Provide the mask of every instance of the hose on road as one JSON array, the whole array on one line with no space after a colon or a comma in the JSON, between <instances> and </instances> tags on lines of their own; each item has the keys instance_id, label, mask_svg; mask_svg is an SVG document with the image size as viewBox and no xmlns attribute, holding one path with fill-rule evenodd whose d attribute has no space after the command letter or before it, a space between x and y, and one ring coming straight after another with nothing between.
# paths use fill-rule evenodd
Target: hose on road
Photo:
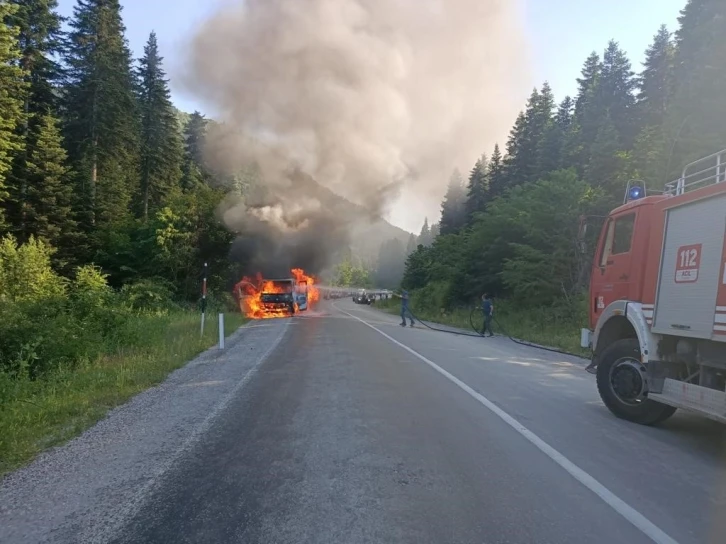
<instances>
[{"instance_id":1,"label":"hose on road","mask_svg":"<svg viewBox=\"0 0 726 544\"><path fill-rule=\"evenodd\" d=\"M472 308L469 318L471 327L477 334L473 334L468 332L439 328L430 325L415 315L413 311L408 307L408 311L414 319L426 327L431 330L462 336L475 337L484 337L484 334L477 329L473 320L475 312L481 312L481 308ZM574 355L572 353L554 348L545 347L540 345L519 340L510 335L497 319L493 316L494 321L499 329L503 332L503 335L516 344L524 346L538 349L554 353L566 355Z\"/></svg>"}]
</instances>

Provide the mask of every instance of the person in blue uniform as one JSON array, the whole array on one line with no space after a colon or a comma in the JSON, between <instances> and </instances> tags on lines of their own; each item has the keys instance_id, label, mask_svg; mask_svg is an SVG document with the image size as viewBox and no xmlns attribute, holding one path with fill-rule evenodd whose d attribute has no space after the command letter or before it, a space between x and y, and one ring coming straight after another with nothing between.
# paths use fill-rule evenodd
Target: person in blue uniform
<instances>
[{"instance_id":1,"label":"person in blue uniform","mask_svg":"<svg viewBox=\"0 0 726 544\"><path fill-rule=\"evenodd\" d=\"M399 324L404 327L406 326L406 316L408 315L410 322L410 327L414 327L414 322L412 314L408 306L409 299L409 295L407 290L403 290L401 294L402 303L401 306L401 316L402 322Z\"/></svg>"},{"instance_id":2,"label":"person in blue uniform","mask_svg":"<svg viewBox=\"0 0 726 544\"><path fill-rule=\"evenodd\" d=\"M490 337L494 336L492 331L491 324L493 316L494 307L490 295L485 293L482 297L482 304L483 318L484 320L482 334Z\"/></svg>"}]
</instances>

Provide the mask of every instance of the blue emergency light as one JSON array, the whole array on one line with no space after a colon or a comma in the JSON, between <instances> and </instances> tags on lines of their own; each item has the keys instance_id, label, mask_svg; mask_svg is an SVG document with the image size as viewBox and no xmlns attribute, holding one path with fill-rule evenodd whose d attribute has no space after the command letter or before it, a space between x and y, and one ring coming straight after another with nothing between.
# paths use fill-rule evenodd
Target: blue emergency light
<instances>
[{"instance_id":1,"label":"blue emergency light","mask_svg":"<svg viewBox=\"0 0 726 544\"><path fill-rule=\"evenodd\" d=\"M628 194L628 201L637 200L646 197L646 192L644 186L634 185L629 188Z\"/></svg>"},{"instance_id":2,"label":"blue emergency light","mask_svg":"<svg viewBox=\"0 0 726 544\"><path fill-rule=\"evenodd\" d=\"M638 199L642 197L642 189L643 188L635 186L637 187L632 187L630 191L630 198L633 200Z\"/></svg>"}]
</instances>

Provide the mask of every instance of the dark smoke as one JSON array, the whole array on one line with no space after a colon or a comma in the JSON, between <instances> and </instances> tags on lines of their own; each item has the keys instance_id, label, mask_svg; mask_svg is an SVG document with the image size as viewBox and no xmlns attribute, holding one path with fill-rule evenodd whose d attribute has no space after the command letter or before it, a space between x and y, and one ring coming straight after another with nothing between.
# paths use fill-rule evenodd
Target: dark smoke
<instances>
[{"instance_id":1,"label":"dark smoke","mask_svg":"<svg viewBox=\"0 0 726 544\"><path fill-rule=\"evenodd\" d=\"M289 183L290 190L286 192L271 191L267 186L259 187L244 199L229 200L223 214L226 225L240 234L233 244L231 252L231 259L240 266L240 272L245 275L261 274L265 277L289 277L291 268L302 268L308 273L317 275L330 266L340 251L350 244L351 214L341 209L342 202L333 195L328 193L311 178L295 169L284 176Z\"/></svg>"},{"instance_id":2,"label":"dark smoke","mask_svg":"<svg viewBox=\"0 0 726 544\"><path fill-rule=\"evenodd\" d=\"M228 0L220 10L200 25L193 37L185 75L187 88L219 113L225 126L209 139L208 159L217 170L233 173L252 163L258 164L270 197L266 203L247 201L226 208L226 223L245 237L235 245L235 255L254 266L276 268L272 260L323 269L336 251L349 242L345 230L355 239L356 222L347 208L341 216L298 186L288 171L299 169L328 189L365 208L372 219L386 214L397 224L412 230L420 228L424 215L435 221L448 178L454 168L468 169L480 155L504 137L523 100L530 80L526 38L522 23L521 0Z\"/></svg>"}]
</instances>

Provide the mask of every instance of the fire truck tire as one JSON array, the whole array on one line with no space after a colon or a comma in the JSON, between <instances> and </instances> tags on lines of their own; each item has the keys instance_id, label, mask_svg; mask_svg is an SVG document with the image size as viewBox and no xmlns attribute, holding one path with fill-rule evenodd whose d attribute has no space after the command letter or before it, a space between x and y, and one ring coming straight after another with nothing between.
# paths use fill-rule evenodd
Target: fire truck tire
<instances>
[{"instance_id":1,"label":"fire truck tire","mask_svg":"<svg viewBox=\"0 0 726 544\"><path fill-rule=\"evenodd\" d=\"M638 389L639 374L633 369L640 360L640 348L637 339L622 339L612 344L602 353L597 368L597 387L602 400L609 410L617 417L636 423L644 425L655 425L664 421L673 415L676 408L644 398L627 402L616 392L616 387L613 383L615 373L619 367L621 372L631 373L625 376L626 382L633 393Z\"/></svg>"}]
</instances>

